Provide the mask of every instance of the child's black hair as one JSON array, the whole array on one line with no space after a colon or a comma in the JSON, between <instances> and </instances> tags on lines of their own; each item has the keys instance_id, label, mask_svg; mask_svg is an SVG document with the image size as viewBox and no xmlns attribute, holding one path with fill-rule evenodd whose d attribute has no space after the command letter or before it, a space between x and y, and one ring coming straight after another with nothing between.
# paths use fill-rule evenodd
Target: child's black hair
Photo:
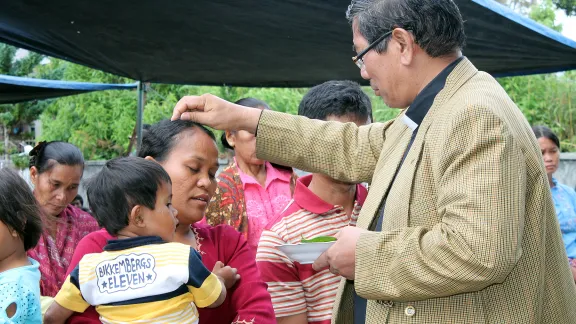
<instances>
[{"instance_id":1,"label":"child's black hair","mask_svg":"<svg viewBox=\"0 0 576 324\"><path fill-rule=\"evenodd\" d=\"M328 81L313 87L305 94L299 106L298 115L304 116L312 119L325 120L330 116L340 117L348 115L355 118L359 121L368 120L373 121L371 102L369 97L363 91L358 83L346 80L340 81Z\"/></svg>"},{"instance_id":2,"label":"child's black hair","mask_svg":"<svg viewBox=\"0 0 576 324\"><path fill-rule=\"evenodd\" d=\"M100 172L88 181L87 188L88 202L93 215L100 225L106 229L111 235L115 235L129 224L129 215L134 206L141 205L151 209L155 208L157 192L162 185L171 182L169 175L158 163L137 157L124 157L110 160L104 166Z\"/></svg>"},{"instance_id":3,"label":"child's black hair","mask_svg":"<svg viewBox=\"0 0 576 324\"><path fill-rule=\"evenodd\" d=\"M23 241L25 250L28 250L36 246L42 233L42 224L39 207L37 201L33 195L31 190L27 183L14 171L8 168L0 169L0 219L10 230L14 230Z\"/></svg>"}]
</instances>

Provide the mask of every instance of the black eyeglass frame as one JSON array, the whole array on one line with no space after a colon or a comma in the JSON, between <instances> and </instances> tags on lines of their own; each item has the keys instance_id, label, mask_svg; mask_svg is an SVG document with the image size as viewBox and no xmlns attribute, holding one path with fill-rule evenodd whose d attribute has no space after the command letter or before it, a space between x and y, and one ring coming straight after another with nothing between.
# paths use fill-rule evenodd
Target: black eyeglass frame
<instances>
[{"instance_id":1,"label":"black eyeglass frame","mask_svg":"<svg viewBox=\"0 0 576 324\"><path fill-rule=\"evenodd\" d=\"M366 48L356 55L356 56L352 57L353 62L361 69L363 69L364 65L364 63L362 59L364 55L375 47L386 38L392 34L392 32L397 28L393 28L393 29L385 33L374 41L374 42L370 43ZM407 29L405 30L409 30L411 29Z\"/></svg>"}]
</instances>

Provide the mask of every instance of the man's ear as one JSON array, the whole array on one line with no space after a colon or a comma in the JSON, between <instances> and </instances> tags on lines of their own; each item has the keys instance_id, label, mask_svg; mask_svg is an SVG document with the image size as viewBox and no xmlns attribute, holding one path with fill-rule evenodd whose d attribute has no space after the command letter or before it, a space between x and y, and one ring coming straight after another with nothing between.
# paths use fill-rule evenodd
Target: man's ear
<instances>
[{"instance_id":1,"label":"man's ear","mask_svg":"<svg viewBox=\"0 0 576 324\"><path fill-rule=\"evenodd\" d=\"M402 28L396 28L392 33L392 37L396 42L399 47L399 51L401 63L405 65L410 65L413 59L415 52L415 47L416 45L414 41L413 35L408 31Z\"/></svg>"}]
</instances>

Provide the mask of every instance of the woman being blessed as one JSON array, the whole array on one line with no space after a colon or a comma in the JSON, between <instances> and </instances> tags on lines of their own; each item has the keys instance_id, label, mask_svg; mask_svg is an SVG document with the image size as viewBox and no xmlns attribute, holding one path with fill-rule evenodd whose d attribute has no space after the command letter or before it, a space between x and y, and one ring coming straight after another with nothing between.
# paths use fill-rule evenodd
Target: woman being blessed
<instances>
[{"instance_id":1,"label":"woman being blessed","mask_svg":"<svg viewBox=\"0 0 576 324\"><path fill-rule=\"evenodd\" d=\"M227 225L212 227L196 223L203 218L208 203L216 190L215 174L218 169L218 152L214 134L199 124L187 121L172 121L165 120L151 126L144 134L141 148L137 156L155 161L166 170L172 180L172 205L179 211L177 216L179 223L176 230L175 241L192 246L201 254L203 265L212 270L219 261L226 265L237 269L240 279L228 291L228 296L221 306L213 309L205 308L199 309L200 324L261 324L276 323L269 293L266 285L261 279L255 261L255 255L249 247L245 238L233 228ZM102 252L107 240L113 237L104 230L100 230L89 235L81 241L75 253L69 269L70 272L85 254ZM75 314L68 323L99 323L97 314L93 308L89 308L82 314Z\"/></svg>"}]
</instances>

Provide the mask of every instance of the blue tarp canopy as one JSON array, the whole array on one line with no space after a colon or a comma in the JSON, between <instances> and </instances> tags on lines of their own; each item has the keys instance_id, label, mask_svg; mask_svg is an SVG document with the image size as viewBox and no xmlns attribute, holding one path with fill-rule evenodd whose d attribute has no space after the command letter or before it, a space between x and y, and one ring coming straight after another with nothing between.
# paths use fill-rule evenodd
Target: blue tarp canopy
<instances>
[{"instance_id":1,"label":"blue tarp canopy","mask_svg":"<svg viewBox=\"0 0 576 324\"><path fill-rule=\"evenodd\" d=\"M556 72L576 69L576 41L568 38L557 32L513 11L509 8L491 0L483 0L461 1L456 0L466 22L467 45L464 52L473 62L480 69L491 73L495 76L510 76Z\"/></svg>"},{"instance_id":2,"label":"blue tarp canopy","mask_svg":"<svg viewBox=\"0 0 576 324\"><path fill-rule=\"evenodd\" d=\"M137 84L107 84L97 83L75 82L47 80L4 75L0 75L0 104L14 103L26 101L52 98L78 94L95 91L110 90L136 89Z\"/></svg>"},{"instance_id":3,"label":"blue tarp canopy","mask_svg":"<svg viewBox=\"0 0 576 324\"><path fill-rule=\"evenodd\" d=\"M0 7L0 41L34 51L144 82L220 85L301 87L314 85L330 79L349 79L365 83L353 61L351 28L345 18L345 11L351 0L263 0L127 1L108 0L88 1L54 0L50 1L36 0L4 1ZM576 42L530 20L491 0L456 0L464 18L469 42L463 53L480 69L498 76L528 74L576 69Z\"/></svg>"}]
</instances>

